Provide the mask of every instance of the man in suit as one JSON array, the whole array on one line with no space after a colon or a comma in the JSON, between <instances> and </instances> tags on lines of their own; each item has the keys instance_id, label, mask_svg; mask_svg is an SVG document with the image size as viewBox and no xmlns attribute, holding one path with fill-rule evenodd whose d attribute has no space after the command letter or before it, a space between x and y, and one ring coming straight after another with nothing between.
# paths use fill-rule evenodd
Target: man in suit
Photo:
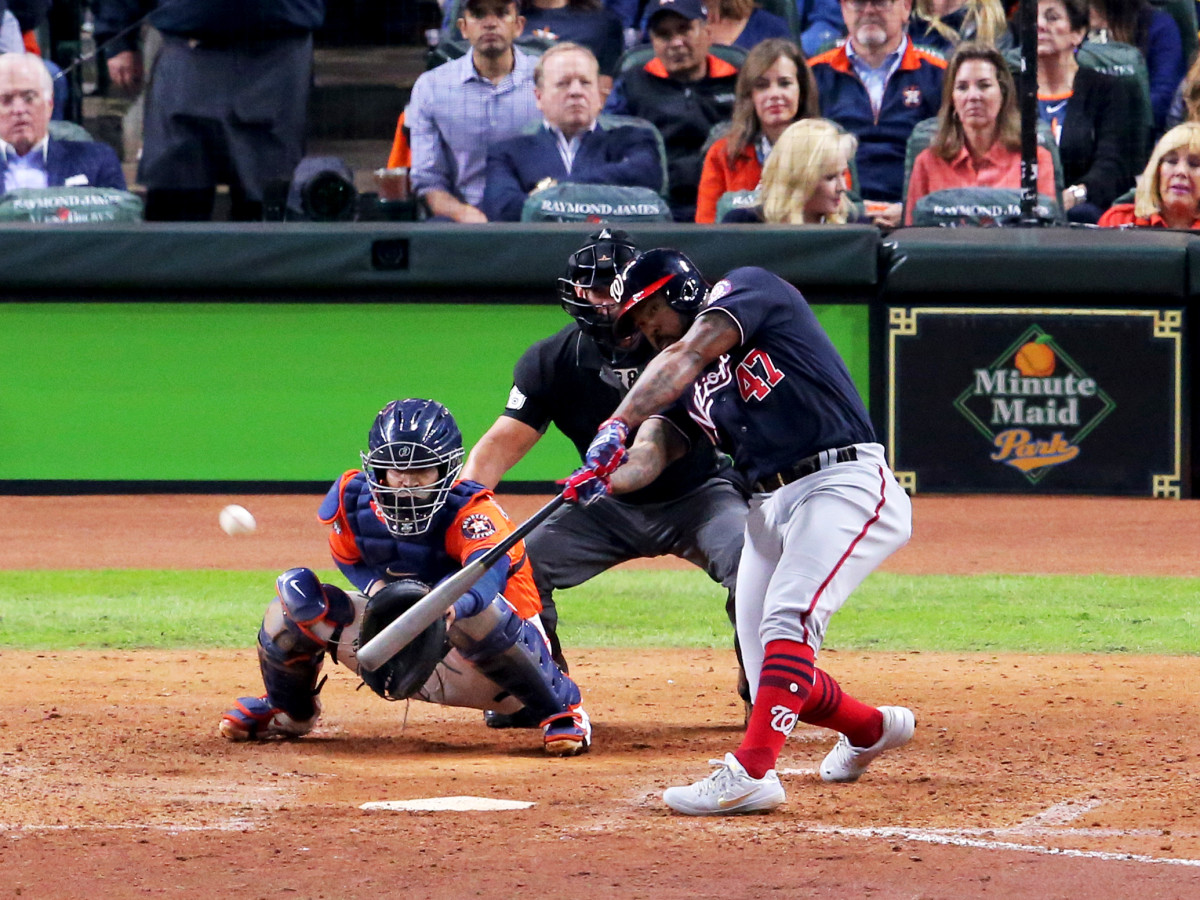
<instances>
[{"instance_id":1,"label":"man in suit","mask_svg":"<svg viewBox=\"0 0 1200 900\"><path fill-rule=\"evenodd\" d=\"M48 129L53 109L53 84L50 74L38 56L25 53L9 53L0 55L0 168L3 193L20 188L40 188L62 186L82 186L126 189L126 183L116 152L104 143L53 139L48 136Z\"/></svg>"},{"instance_id":2,"label":"man in suit","mask_svg":"<svg viewBox=\"0 0 1200 900\"><path fill-rule=\"evenodd\" d=\"M487 157L486 184L481 209L490 221L520 221L523 203L531 193L558 182L645 187L657 191L662 189L663 175L655 134L649 129L627 126L604 128L596 121L602 105L598 61L589 49L566 41L549 48L539 60L534 75L535 99L544 121L535 133L518 135L490 146Z\"/></svg>"}]
</instances>

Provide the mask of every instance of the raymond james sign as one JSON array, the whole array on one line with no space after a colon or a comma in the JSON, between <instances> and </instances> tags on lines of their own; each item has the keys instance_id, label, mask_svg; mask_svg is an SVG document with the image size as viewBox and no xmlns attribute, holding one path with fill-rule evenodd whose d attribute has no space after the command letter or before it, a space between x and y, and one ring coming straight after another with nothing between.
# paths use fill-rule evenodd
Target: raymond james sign
<instances>
[{"instance_id":1,"label":"raymond james sign","mask_svg":"<svg viewBox=\"0 0 1200 900\"><path fill-rule=\"evenodd\" d=\"M889 309L888 371L889 455L901 482L912 491L1130 494L1181 497L1183 414L1181 399L1183 314L1180 310L989 309L893 307Z\"/></svg>"}]
</instances>

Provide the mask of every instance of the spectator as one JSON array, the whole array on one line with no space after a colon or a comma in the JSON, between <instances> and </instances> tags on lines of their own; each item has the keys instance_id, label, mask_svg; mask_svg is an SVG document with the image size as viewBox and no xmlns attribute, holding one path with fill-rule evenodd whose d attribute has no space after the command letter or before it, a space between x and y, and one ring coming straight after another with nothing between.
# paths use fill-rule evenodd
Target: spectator
<instances>
[{"instance_id":1,"label":"spectator","mask_svg":"<svg viewBox=\"0 0 1200 900\"><path fill-rule=\"evenodd\" d=\"M25 53L26 49L18 21L11 10L3 9L0 13L0 54L15 53ZM3 5L2 0L0 0L0 9Z\"/></svg>"},{"instance_id":2,"label":"spectator","mask_svg":"<svg viewBox=\"0 0 1200 900\"><path fill-rule=\"evenodd\" d=\"M1170 129L1186 121L1200 121L1200 55L1189 68L1185 77L1176 90L1166 121L1166 127Z\"/></svg>"},{"instance_id":3,"label":"spectator","mask_svg":"<svg viewBox=\"0 0 1200 900\"><path fill-rule=\"evenodd\" d=\"M415 82L405 116L410 133L413 162L411 173L413 191L424 200L434 218L466 223L488 221L479 207L484 195L487 146L518 134L525 125L537 120L538 110L533 88L535 59L514 49L513 42L525 26L515 0L466 0L458 27L472 48L471 52L423 74Z\"/></svg>"},{"instance_id":4,"label":"spectator","mask_svg":"<svg viewBox=\"0 0 1200 900\"><path fill-rule=\"evenodd\" d=\"M123 36L147 9L153 9L149 21L163 35L163 45L147 88L143 147L137 179L146 187L146 220L206 220L212 217L217 184L228 184L232 200L232 219L261 221L264 187L272 181L289 178L303 155L313 51L312 33L324 21L324 0L157 0L95 0L95 38L98 46L111 40L108 70L115 87L137 92L144 74L135 30Z\"/></svg>"},{"instance_id":5,"label":"spectator","mask_svg":"<svg viewBox=\"0 0 1200 900\"><path fill-rule=\"evenodd\" d=\"M643 67L621 75L606 103L605 111L648 119L658 128L664 140L668 159L669 199L675 221L694 222L697 193L704 157L704 147L713 124L729 119L733 107L737 67L708 53L711 42L706 7L700 0L652 0L657 4L648 18L654 57Z\"/></svg>"},{"instance_id":6,"label":"spectator","mask_svg":"<svg viewBox=\"0 0 1200 900\"><path fill-rule=\"evenodd\" d=\"M1000 0L915 0L913 12L909 25L909 35L914 43L949 58L961 42L972 41L1004 49L1012 44L1004 8Z\"/></svg>"},{"instance_id":7,"label":"spectator","mask_svg":"<svg viewBox=\"0 0 1200 900\"><path fill-rule=\"evenodd\" d=\"M1100 219L1099 225L1109 227L1132 225L1177 229L1200 230L1200 122L1187 122L1172 128L1157 143L1138 185L1134 203L1119 203L1108 209Z\"/></svg>"},{"instance_id":8,"label":"spectator","mask_svg":"<svg viewBox=\"0 0 1200 900\"><path fill-rule=\"evenodd\" d=\"M548 49L535 66L535 96L545 122L535 133L516 136L492 145L487 154L486 186L481 209L489 221L520 221L524 201L534 191L555 182L641 186L660 192L664 180L656 137L650 129L628 126L602 129L596 119L602 106L597 60L589 49L566 41Z\"/></svg>"},{"instance_id":9,"label":"spectator","mask_svg":"<svg viewBox=\"0 0 1200 900\"><path fill-rule=\"evenodd\" d=\"M754 0L714 0L709 5L709 24L712 43L740 47L749 51L762 41L771 38L792 39L791 29L786 20L757 7Z\"/></svg>"},{"instance_id":10,"label":"spectator","mask_svg":"<svg viewBox=\"0 0 1200 900\"><path fill-rule=\"evenodd\" d=\"M53 88L51 76L39 56L22 52L0 55L0 149L4 152L0 164L4 192L22 188L34 188L83 186L125 189L126 183L117 155L110 146L98 142L59 140L48 137L48 128L53 107Z\"/></svg>"},{"instance_id":11,"label":"spectator","mask_svg":"<svg viewBox=\"0 0 1200 900\"><path fill-rule=\"evenodd\" d=\"M541 37L556 41L570 41L587 47L597 58L601 75L600 85L603 95L610 90L624 46L623 30L621 20L615 12L602 6L599 0L524 0L523 11L525 22L523 34Z\"/></svg>"},{"instance_id":12,"label":"spectator","mask_svg":"<svg viewBox=\"0 0 1200 900\"><path fill-rule=\"evenodd\" d=\"M1021 126L1014 79L1000 52L992 47L972 42L960 44L949 64L945 92L938 118L938 130L929 147L918 155L913 166L906 198L905 224L912 224L915 204L923 196L943 189L972 186L1021 188ZM1037 149L1038 192L1054 198L1056 192L1052 155L1040 145Z\"/></svg>"},{"instance_id":13,"label":"spectator","mask_svg":"<svg viewBox=\"0 0 1200 900\"><path fill-rule=\"evenodd\" d=\"M1137 88L1123 80L1078 65L1075 54L1089 27L1085 0L1039 0L1037 31L1039 116L1050 125L1059 145L1064 181L1069 185L1063 192L1063 206L1070 221L1095 224L1116 196L1133 186L1133 161L1139 157L1138 131L1127 126L1130 118L1130 91Z\"/></svg>"},{"instance_id":14,"label":"spectator","mask_svg":"<svg viewBox=\"0 0 1200 900\"><path fill-rule=\"evenodd\" d=\"M1187 69L1179 27L1169 12L1152 6L1145 0L1089 0L1088 8L1090 29L1095 33L1103 33L1108 39L1136 46L1144 57L1149 75L1151 104L1154 115L1156 134L1162 132L1175 90L1185 76Z\"/></svg>"},{"instance_id":15,"label":"spectator","mask_svg":"<svg viewBox=\"0 0 1200 900\"><path fill-rule=\"evenodd\" d=\"M811 117L794 123L783 132L763 171L759 207L747 210L734 210L725 216L724 222L765 222L769 224L842 224L859 219L845 191L849 162L858 146L856 138L828 120Z\"/></svg>"},{"instance_id":16,"label":"spectator","mask_svg":"<svg viewBox=\"0 0 1200 900\"><path fill-rule=\"evenodd\" d=\"M892 227L901 221L905 154L908 137L917 123L938 113L946 62L913 45L904 31L911 14L911 0L841 0L842 10L850 37L844 45L809 60L820 94L822 114L858 137L857 168L868 217L879 226Z\"/></svg>"},{"instance_id":17,"label":"spectator","mask_svg":"<svg viewBox=\"0 0 1200 900\"><path fill-rule=\"evenodd\" d=\"M758 186L765 160L781 134L796 118L820 115L815 84L800 49L789 40L772 38L759 43L748 55L738 76L732 122L729 132L710 147L705 157L699 188L695 221L699 223L715 223L717 202L726 191L752 190Z\"/></svg>"},{"instance_id":18,"label":"spectator","mask_svg":"<svg viewBox=\"0 0 1200 900\"><path fill-rule=\"evenodd\" d=\"M830 48L846 34L845 25L840 6L839 0L795 0L800 32L800 44L805 56L809 59Z\"/></svg>"}]
</instances>

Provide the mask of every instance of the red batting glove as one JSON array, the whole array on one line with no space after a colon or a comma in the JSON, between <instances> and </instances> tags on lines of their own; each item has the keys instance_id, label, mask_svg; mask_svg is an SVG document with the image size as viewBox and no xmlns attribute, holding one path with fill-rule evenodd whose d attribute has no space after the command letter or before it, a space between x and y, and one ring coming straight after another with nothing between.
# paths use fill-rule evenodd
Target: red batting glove
<instances>
[{"instance_id":1,"label":"red batting glove","mask_svg":"<svg viewBox=\"0 0 1200 900\"><path fill-rule=\"evenodd\" d=\"M615 471L624 460L627 453L626 446L630 430L628 425L624 420L615 417L607 420L601 424L584 457L585 466L593 471L597 476L606 479Z\"/></svg>"},{"instance_id":2,"label":"red batting glove","mask_svg":"<svg viewBox=\"0 0 1200 900\"><path fill-rule=\"evenodd\" d=\"M577 470L569 477L562 482L564 498L571 503L586 505L610 493L611 487L608 477L599 476L590 468L584 467Z\"/></svg>"}]
</instances>

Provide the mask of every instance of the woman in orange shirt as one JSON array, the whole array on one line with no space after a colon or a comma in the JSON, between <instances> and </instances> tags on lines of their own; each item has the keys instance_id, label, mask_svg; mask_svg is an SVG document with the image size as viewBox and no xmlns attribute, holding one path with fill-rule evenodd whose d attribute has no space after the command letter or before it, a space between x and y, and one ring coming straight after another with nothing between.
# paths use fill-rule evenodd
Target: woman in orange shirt
<instances>
[{"instance_id":1,"label":"woman in orange shirt","mask_svg":"<svg viewBox=\"0 0 1200 900\"><path fill-rule=\"evenodd\" d=\"M1100 226L1111 227L1133 225L1188 230L1200 230L1200 122L1185 122L1169 130L1157 143L1137 188L1134 203L1116 204L1104 213L1099 222Z\"/></svg>"},{"instance_id":2,"label":"woman in orange shirt","mask_svg":"<svg viewBox=\"0 0 1200 900\"><path fill-rule=\"evenodd\" d=\"M960 44L948 66L937 132L930 146L919 154L914 162L906 197L905 224L912 224L913 210L920 197L943 189L974 186L1020 188L1021 135L1014 80L1001 54L992 47L972 42ZM1048 150L1039 145L1037 152L1039 193L1055 197L1053 160Z\"/></svg>"},{"instance_id":3,"label":"woman in orange shirt","mask_svg":"<svg viewBox=\"0 0 1200 900\"><path fill-rule=\"evenodd\" d=\"M736 85L736 98L729 132L710 147L706 155L700 180L695 221L699 223L715 223L717 200L727 191L752 190L758 186L766 156L782 132L797 118L818 116L819 109L816 86L802 53L794 42L774 37L761 42L751 50L741 68Z\"/></svg>"}]
</instances>

